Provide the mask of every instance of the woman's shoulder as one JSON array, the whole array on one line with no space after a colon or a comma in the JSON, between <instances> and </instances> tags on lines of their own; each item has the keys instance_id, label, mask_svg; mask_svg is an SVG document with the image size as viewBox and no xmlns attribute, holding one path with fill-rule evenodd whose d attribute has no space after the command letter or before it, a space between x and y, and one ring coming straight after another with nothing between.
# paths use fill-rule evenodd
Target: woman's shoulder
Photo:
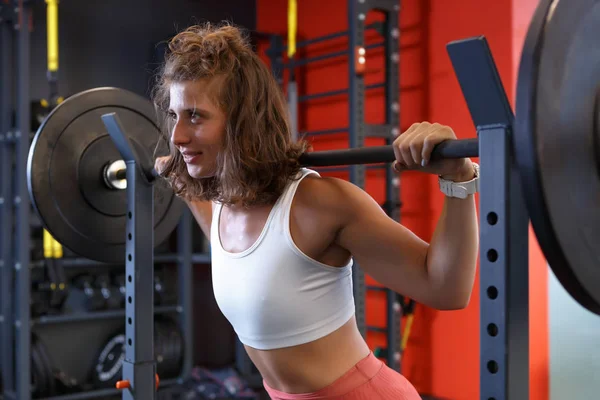
<instances>
[{"instance_id":1,"label":"woman's shoulder","mask_svg":"<svg viewBox=\"0 0 600 400\"><path fill-rule=\"evenodd\" d=\"M343 179L332 177L324 177L317 174L307 174L299 184L295 196L294 201L295 205L307 210L311 210L311 212L330 217L333 213L338 215L343 212L344 199L351 195L351 192L356 189L353 184Z\"/></svg>"}]
</instances>

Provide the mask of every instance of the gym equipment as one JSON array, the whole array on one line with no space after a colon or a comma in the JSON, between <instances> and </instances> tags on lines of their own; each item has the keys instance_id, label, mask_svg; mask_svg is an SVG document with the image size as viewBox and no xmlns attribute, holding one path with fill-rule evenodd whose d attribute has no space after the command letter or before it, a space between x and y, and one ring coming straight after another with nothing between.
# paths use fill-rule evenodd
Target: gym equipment
<instances>
[{"instance_id":1,"label":"gym equipment","mask_svg":"<svg viewBox=\"0 0 600 400\"><path fill-rule=\"evenodd\" d=\"M102 296L104 300L104 309L112 310L113 309L121 309L121 299L119 287L113 286L110 277L108 273L97 275L95 282L95 286L99 289Z\"/></svg>"},{"instance_id":2,"label":"gym equipment","mask_svg":"<svg viewBox=\"0 0 600 400\"><path fill-rule=\"evenodd\" d=\"M598 49L595 39L600 31L600 4L595 0L582 0L574 2L559 2L555 5L546 0L538 8L527 36L519 71L519 84L517 89L516 130L514 149L530 217L538 240L551 267L560 282L575 300L594 313L600 313L600 251L598 247L600 215L598 211L598 196L600 192L600 93L598 85L600 78L600 53L589 49Z\"/></svg>"},{"instance_id":3,"label":"gym equipment","mask_svg":"<svg viewBox=\"0 0 600 400\"><path fill-rule=\"evenodd\" d=\"M482 125L501 119L507 129L515 132L509 134L531 221L545 256L560 282L575 300L592 312L600 315L600 247L595 246L600 240L600 214L595 212L600 191L600 178L597 171L600 166L600 147L597 137L600 133L600 102L595 85L591 84L600 75L586 48L595 37L591 32L599 17L590 11L597 2L593 0L581 0L578 7L558 6L548 21L546 3L540 4L529 31L523 54L519 76L516 121L512 115L485 38L474 38L449 44L448 49L472 116L480 132ZM305 165L326 166L393 162L395 158L392 145L353 149L326 151L306 154L300 161ZM480 139L444 141L434 149L431 159L477 157L482 153ZM494 92L492 101L482 101L482 93L468 91L478 77L488 72L490 76L481 78L480 83ZM483 69L458 70L457 66L463 67L458 55L472 58L481 57L477 65ZM582 28L572 32L568 28L580 22ZM488 114L480 123L476 119L482 114ZM571 158L565 150L573 153Z\"/></svg>"},{"instance_id":4,"label":"gym equipment","mask_svg":"<svg viewBox=\"0 0 600 400\"><path fill-rule=\"evenodd\" d=\"M163 281L160 277L155 275L154 280L154 305L160 305L164 303L165 291L165 287Z\"/></svg>"},{"instance_id":5,"label":"gym equipment","mask_svg":"<svg viewBox=\"0 0 600 400\"><path fill-rule=\"evenodd\" d=\"M32 334L31 361L32 394L36 397L42 397L53 396L56 392L56 383L54 375L54 367L44 343L39 338L36 334Z\"/></svg>"},{"instance_id":6,"label":"gym equipment","mask_svg":"<svg viewBox=\"0 0 600 400\"><path fill-rule=\"evenodd\" d=\"M126 303L126 285L125 274L117 274L114 278L114 284L118 289L118 293L120 305L121 308L124 308Z\"/></svg>"},{"instance_id":7,"label":"gym equipment","mask_svg":"<svg viewBox=\"0 0 600 400\"><path fill-rule=\"evenodd\" d=\"M157 373L160 377L167 378L171 378L177 376L180 371L182 363L184 347L182 334L177 324L168 318L162 318L156 320L154 325L155 333L154 351L157 368ZM100 351L95 365L92 372L92 380L96 386L100 388L107 387L114 387L121 380L123 363L125 359L125 335L121 329L117 334L110 338Z\"/></svg>"},{"instance_id":8,"label":"gym equipment","mask_svg":"<svg viewBox=\"0 0 600 400\"><path fill-rule=\"evenodd\" d=\"M29 152L27 180L31 201L44 226L58 242L80 255L90 259L111 263L123 263L125 259L127 211L126 180L116 176L115 171L126 168L115 146L103 125L100 116L106 113L117 112L127 130L130 142L149 158L156 149L160 133L154 110L150 102L130 92L114 88L99 88L86 91L70 97L55 107L37 131ZM154 217L155 243L160 244L176 227L184 205L165 184L155 183L154 206Z\"/></svg>"},{"instance_id":9,"label":"gym equipment","mask_svg":"<svg viewBox=\"0 0 600 400\"><path fill-rule=\"evenodd\" d=\"M100 289L96 286L94 276L87 274L83 274L73 278L73 284L69 296L70 296L69 300L70 308L75 310L79 308L75 304L81 304L84 311L90 312L102 310L105 306L105 300Z\"/></svg>"},{"instance_id":10,"label":"gym equipment","mask_svg":"<svg viewBox=\"0 0 600 400\"><path fill-rule=\"evenodd\" d=\"M122 373L122 365L125 355L123 348L125 343L125 336L123 333L119 333L110 338L110 339L102 348L98 357L97 362L92 373L92 380L97 387L114 387L114 386L120 378L120 374Z\"/></svg>"},{"instance_id":11,"label":"gym equipment","mask_svg":"<svg viewBox=\"0 0 600 400\"><path fill-rule=\"evenodd\" d=\"M172 300L173 295L169 294L165 285L164 281L155 271L154 284L154 306L172 304L168 302ZM113 290L114 290L113 294L119 303L121 308L125 306L126 283L124 274L117 274L114 278L113 283L114 287Z\"/></svg>"}]
</instances>

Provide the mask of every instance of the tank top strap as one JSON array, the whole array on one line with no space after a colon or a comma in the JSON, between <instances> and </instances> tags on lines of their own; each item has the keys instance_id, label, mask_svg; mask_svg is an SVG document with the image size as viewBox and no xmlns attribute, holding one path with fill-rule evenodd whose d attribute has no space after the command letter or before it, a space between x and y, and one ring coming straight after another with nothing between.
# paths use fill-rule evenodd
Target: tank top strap
<instances>
[{"instance_id":1,"label":"tank top strap","mask_svg":"<svg viewBox=\"0 0 600 400\"><path fill-rule=\"evenodd\" d=\"M273 220L277 221L280 227L284 227L287 225L286 221L289 221L291 205L298 186L305 177L311 174L315 174L319 176L318 172L303 167L298 173L287 185L271 211L268 219L266 223L265 230L269 230L269 226ZM211 238L211 243L216 243L220 242L219 233L219 219L223 205L220 203L215 203L214 206L210 232Z\"/></svg>"},{"instance_id":2,"label":"tank top strap","mask_svg":"<svg viewBox=\"0 0 600 400\"><path fill-rule=\"evenodd\" d=\"M282 222L289 221L289 215L292 203L296 192L299 185L304 178L309 175L314 174L320 176L316 171L306 168L302 168L298 173L290 182L286 187L279 199L275 205L273 211L275 215L274 216L277 220Z\"/></svg>"}]
</instances>

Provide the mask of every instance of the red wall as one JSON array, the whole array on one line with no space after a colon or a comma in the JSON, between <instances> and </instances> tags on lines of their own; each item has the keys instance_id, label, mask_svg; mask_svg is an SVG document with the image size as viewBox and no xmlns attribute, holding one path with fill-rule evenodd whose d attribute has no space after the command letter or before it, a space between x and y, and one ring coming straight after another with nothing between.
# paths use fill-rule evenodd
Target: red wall
<instances>
[{"instance_id":1,"label":"red wall","mask_svg":"<svg viewBox=\"0 0 600 400\"><path fill-rule=\"evenodd\" d=\"M416 121L428 120L451 125L459 138L475 137L475 131L444 46L452 40L483 34L487 37L509 97L514 98L519 51L535 4L535 0L456 0L451 2L416 0L403 0L400 15L401 34L400 93L401 131ZM403 362L403 372L420 392L460 400L479 399L479 285L476 284L470 305L464 311L440 312L417 305L415 320ZM531 268L531 335L535 335L531 342L531 399L548 399L547 280L546 264L533 239L530 252ZM416 173L406 173L401 176L402 223L426 240L430 238L443 205L435 177ZM346 0L298 0L298 41L348 29ZM300 95L348 87L348 71L346 58L337 58L312 64L297 71ZM304 103L299 114L301 131L342 127L348 124L347 95ZM257 31L287 35L287 0L257 0ZM385 326L385 298L382 293L371 292L367 298L367 324ZM366 120L370 123L383 123L383 90L368 91L366 99ZM367 53L367 72L364 78L367 84L383 81L383 66L382 51L372 50ZM347 39L341 38L299 50L297 57L314 56L347 48ZM381 203L384 199L383 176L381 171L369 171L365 190ZM316 150L347 147L347 134L339 134L315 138L313 143ZM369 332L367 339L370 347L385 346L385 335ZM367 44L379 40L377 33L366 34ZM376 13L370 13L367 23L379 17ZM335 176L347 178L347 174L340 173ZM374 139L367 144L379 144Z\"/></svg>"}]
</instances>

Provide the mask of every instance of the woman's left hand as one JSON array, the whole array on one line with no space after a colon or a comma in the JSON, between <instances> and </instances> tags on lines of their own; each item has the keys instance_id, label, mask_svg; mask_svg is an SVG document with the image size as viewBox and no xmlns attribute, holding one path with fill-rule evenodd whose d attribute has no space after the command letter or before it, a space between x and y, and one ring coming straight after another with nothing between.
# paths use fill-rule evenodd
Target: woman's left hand
<instances>
[{"instance_id":1,"label":"woman's left hand","mask_svg":"<svg viewBox=\"0 0 600 400\"><path fill-rule=\"evenodd\" d=\"M422 122L414 124L408 129L396 138L393 144L396 160L394 163L394 168L398 173L407 170L415 170L438 175L445 179L457 182L473 179L474 175L474 170L470 158L450 159L444 159L431 161L431 155L433 150L436 145L446 140L456 140L456 136L454 132L450 127L436 123Z\"/></svg>"}]
</instances>

